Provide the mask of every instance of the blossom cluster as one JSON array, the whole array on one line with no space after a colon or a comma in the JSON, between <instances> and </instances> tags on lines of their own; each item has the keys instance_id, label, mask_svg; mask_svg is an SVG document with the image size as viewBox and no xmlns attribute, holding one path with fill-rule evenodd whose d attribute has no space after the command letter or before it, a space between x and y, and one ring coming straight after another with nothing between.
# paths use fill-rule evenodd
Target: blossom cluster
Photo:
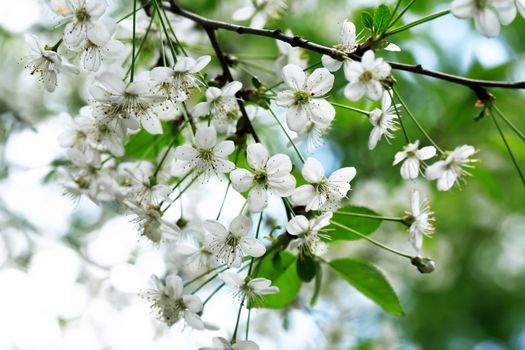
<instances>
[{"instance_id":1,"label":"blossom cluster","mask_svg":"<svg viewBox=\"0 0 525 350\"><path fill-rule=\"evenodd\" d=\"M244 111L243 82L237 81L212 80L205 75L212 58L207 55L196 57L173 53L171 60L159 60L153 68L139 71L135 59L138 54L132 48L130 69L125 71L126 61L119 55L130 47L117 38L118 24L106 14L107 4L102 0L52 0L51 5L64 29L62 38L52 47L42 44L35 35L27 38L33 54L29 60L31 74L38 73L50 93L58 86L58 75L63 71L90 73L89 97L75 118L67 121L59 141L66 150L68 165L63 170L63 186L73 197L86 196L96 203L112 202L131 215L143 237L157 244L169 244L181 257L180 262L197 277L201 272L213 273L234 291L241 304L256 305L264 296L279 293L280 289L271 280L251 274L253 264L278 247L277 240L259 233L261 224L253 225L253 217L266 215L272 196L282 201L287 215L285 230L289 239L285 248L301 256L313 257L326 254L330 238L328 227L333 221L334 213L348 203L351 184L357 173L356 167L346 166L328 173L320 160L312 156L304 158L288 133L307 139L309 145L319 146L336 118L336 112L330 94L339 94L334 90L335 72L342 67L346 84L341 94L351 103L365 98L378 103L377 107L365 113L372 127L368 140L368 149L373 150L382 139L392 140L402 125L400 121L402 106L396 103L391 66L371 48L355 59L345 56L340 60L323 55L321 67L309 72L297 48L281 43L279 49L286 63L280 71L284 87L279 92L271 88L259 97L267 99L256 108L269 109L288 138L301 163L284 152L271 152L270 142L260 141L253 130L251 135L241 126L253 117ZM437 190L448 191L467 174L477 149L468 145L457 146L453 151L444 152L430 139L431 145L420 147L420 140L410 142L407 137L407 146L395 153L393 165L401 164L400 174L404 180L415 180L423 172L427 180L437 180ZM180 323L197 330L217 328L205 321L205 302L187 287L194 281L185 282L183 273L173 272L164 278L152 277L154 287L144 293L160 320L169 326ZM187 190L212 179L228 180L228 185L246 198L246 204L232 221L225 224L219 217L203 221L187 222L182 214L177 220L167 218L167 212L174 204L183 207L181 197ZM409 240L418 254L422 248L423 237L434 233L433 214L427 201L421 201L419 191L413 190L410 209L403 221L409 228ZM253 27L263 28L268 18L277 18L286 7L283 1L252 1L250 5L237 11L233 16L239 20L251 19ZM128 156L129 145L142 134L157 142L165 137L171 139L153 158L136 160ZM346 55L356 52L359 44L354 23L344 20L336 49ZM257 345L249 340L237 342L218 337L213 339L214 348L257 349ZM78 57L78 66L69 63L57 52L61 45ZM284 108L286 129L272 109L272 104ZM170 28L179 24L166 15ZM431 164L425 163L439 154L442 158ZM151 19L150 24L158 33L162 30ZM147 154L150 145L141 145ZM459 6L456 0L453 9Z\"/></svg>"}]
</instances>

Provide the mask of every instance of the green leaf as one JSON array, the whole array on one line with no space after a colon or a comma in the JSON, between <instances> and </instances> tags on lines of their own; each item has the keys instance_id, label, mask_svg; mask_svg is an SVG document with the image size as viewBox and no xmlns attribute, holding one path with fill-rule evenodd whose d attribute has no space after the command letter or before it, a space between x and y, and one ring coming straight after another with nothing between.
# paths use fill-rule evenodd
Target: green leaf
<instances>
[{"instance_id":1,"label":"green leaf","mask_svg":"<svg viewBox=\"0 0 525 350\"><path fill-rule=\"evenodd\" d=\"M374 33L377 34L383 34L388 28L389 23L391 18L391 13L389 7L384 4L382 4L375 10L373 20Z\"/></svg>"},{"instance_id":2,"label":"green leaf","mask_svg":"<svg viewBox=\"0 0 525 350\"><path fill-rule=\"evenodd\" d=\"M160 135L153 135L144 130L130 136L128 142L125 146L126 156L131 159L135 159L155 161L159 151L164 147L169 145L173 139L173 135L168 130L173 124L162 123L163 125L164 133ZM177 144L183 144L183 139L181 135L179 135L179 141Z\"/></svg>"},{"instance_id":3,"label":"green leaf","mask_svg":"<svg viewBox=\"0 0 525 350\"><path fill-rule=\"evenodd\" d=\"M298 257L297 262L297 274L303 282L309 282L315 277L316 273L316 263L313 257L310 255L303 254Z\"/></svg>"},{"instance_id":4,"label":"green leaf","mask_svg":"<svg viewBox=\"0 0 525 350\"><path fill-rule=\"evenodd\" d=\"M279 287L280 291L279 293L262 297L262 303L254 306L259 307L271 308L275 309L282 308L294 301L301 287L301 281L297 275L296 271L297 267L297 257L287 251L274 254L269 254L262 259L254 277L263 277L271 280L273 286Z\"/></svg>"},{"instance_id":5,"label":"green leaf","mask_svg":"<svg viewBox=\"0 0 525 350\"><path fill-rule=\"evenodd\" d=\"M363 294L372 300L386 311L393 315L400 316L404 314L397 295L381 271L374 266L366 262L346 258L333 260L329 264L338 275Z\"/></svg>"},{"instance_id":6,"label":"green leaf","mask_svg":"<svg viewBox=\"0 0 525 350\"><path fill-rule=\"evenodd\" d=\"M332 220L351 228L365 235L371 235L381 224L382 220L364 217L344 215L336 213L335 211ZM357 240L362 238L333 224L330 224L326 229L330 231L326 234L330 237L330 240ZM369 208L351 205L340 209L337 211L378 216L379 214Z\"/></svg>"},{"instance_id":7,"label":"green leaf","mask_svg":"<svg viewBox=\"0 0 525 350\"><path fill-rule=\"evenodd\" d=\"M364 27L369 29L372 30L373 28L373 21L372 16L371 14L367 12L363 12L361 15L361 20Z\"/></svg>"},{"instance_id":8,"label":"green leaf","mask_svg":"<svg viewBox=\"0 0 525 350\"><path fill-rule=\"evenodd\" d=\"M316 273L314 283L314 291L310 301L310 306L314 306L316 302L320 292L322 281L322 267L321 265L317 260L315 265L316 269Z\"/></svg>"}]
</instances>

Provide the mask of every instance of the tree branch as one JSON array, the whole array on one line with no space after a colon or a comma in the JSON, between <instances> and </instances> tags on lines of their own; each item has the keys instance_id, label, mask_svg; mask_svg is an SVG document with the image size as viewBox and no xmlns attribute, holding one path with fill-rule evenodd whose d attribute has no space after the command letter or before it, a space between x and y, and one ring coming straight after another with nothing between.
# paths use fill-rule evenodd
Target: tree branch
<instances>
[{"instance_id":1,"label":"tree branch","mask_svg":"<svg viewBox=\"0 0 525 350\"><path fill-rule=\"evenodd\" d=\"M322 54L327 55L335 59L341 60L348 58L360 61L361 55L368 47L362 47L358 49L356 53L349 53L308 41L298 36L290 36L282 33L279 29L273 30L257 29L209 19L186 10L182 8L173 0L169 0L170 5L169 9L176 14L189 19L199 24L207 30L211 30L222 29L240 34L246 34L272 38L289 44L294 47L299 47ZM514 82L496 81L472 79L464 77L426 69L419 64L414 65L396 62L386 62L394 69L419 74L461 85L466 86L472 89L480 99L485 100L491 96L485 89L490 88L517 89L525 89L525 81L521 82Z\"/></svg>"},{"instance_id":2,"label":"tree branch","mask_svg":"<svg viewBox=\"0 0 525 350\"><path fill-rule=\"evenodd\" d=\"M228 65L225 55L220 47L215 34L216 29L208 26L203 26L208 36L214 50L223 70L223 74L228 81L231 82L234 80ZM260 140L253 127L250 120L246 110L243 102L239 99L236 99L243 118L244 120L244 124L242 128L241 135L245 131L252 134L255 141L259 144Z\"/></svg>"}]
</instances>

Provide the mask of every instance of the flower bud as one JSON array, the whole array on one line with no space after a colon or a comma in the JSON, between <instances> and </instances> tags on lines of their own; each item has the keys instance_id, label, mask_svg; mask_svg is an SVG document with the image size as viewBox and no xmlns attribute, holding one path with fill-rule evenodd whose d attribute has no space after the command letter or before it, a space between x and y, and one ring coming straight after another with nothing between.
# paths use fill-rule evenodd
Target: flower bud
<instances>
[{"instance_id":1,"label":"flower bud","mask_svg":"<svg viewBox=\"0 0 525 350\"><path fill-rule=\"evenodd\" d=\"M432 273L435 269L435 264L433 260L429 258L423 258L419 256L415 256L411 260L412 265L416 266L419 272L424 274L428 273Z\"/></svg>"}]
</instances>

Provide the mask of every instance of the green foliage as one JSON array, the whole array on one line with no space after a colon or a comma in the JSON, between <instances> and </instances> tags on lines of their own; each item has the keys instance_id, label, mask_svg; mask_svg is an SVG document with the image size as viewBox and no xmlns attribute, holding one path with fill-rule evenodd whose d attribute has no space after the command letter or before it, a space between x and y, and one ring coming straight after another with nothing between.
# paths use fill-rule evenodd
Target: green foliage
<instances>
[{"instance_id":1,"label":"green foliage","mask_svg":"<svg viewBox=\"0 0 525 350\"><path fill-rule=\"evenodd\" d=\"M392 15L388 6L382 4L374 11L373 22L373 30L374 34L379 35L383 34L388 28Z\"/></svg>"},{"instance_id":2,"label":"green foliage","mask_svg":"<svg viewBox=\"0 0 525 350\"><path fill-rule=\"evenodd\" d=\"M361 20L364 27L371 30L373 29L373 20L372 15L368 12L363 12L361 15Z\"/></svg>"},{"instance_id":3,"label":"green foliage","mask_svg":"<svg viewBox=\"0 0 525 350\"><path fill-rule=\"evenodd\" d=\"M339 276L366 296L372 300L386 311L393 315L400 316L404 314L398 298L395 292L381 271L374 266L366 262L349 259L337 259L331 261L329 264Z\"/></svg>"},{"instance_id":4,"label":"green foliage","mask_svg":"<svg viewBox=\"0 0 525 350\"><path fill-rule=\"evenodd\" d=\"M261 261L256 270L254 277L263 277L272 280L272 285L279 287L280 291L279 293L262 297L262 303L252 306L276 309L285 307L294 301L301 287L301 281L297 274L297 257L288 252L284 251L266 255Z\"/></svg>"},{"instance_id":5,"label":"green foliage","mask_svg":"<svg viewBox=\"0 0 525 350\"><path fill-rule=\"evenodd\" d=\"M365 235L371 235L381 224L382 220L373 218L353 216L339 214L335 211L332 220L351 228ZM357 240L362 238L333 224L330 224L327 228L330 240ZM379 214L369 208L349 205L340 209L339 212L349 212L353 213L378 216Z\"/></svg>"},{"instance_id":6,"label":"green foliage","mask_svg":"<svg viewBox=\"0 0 525 350\"><path fill-rule=\"evenodd\" d=\"M125 146L125 153L128 158L135 160L147 160L155 162L155 158L158 153L158 151L167 146L173 141L173 133L167 133L160 135L153 135L142 129L141 131L130 136L128 142ZM184 141L183 136L179 135L176 141L176 145L181 145ZM163 123L163 130L174 126L171 124ZM174 133L176 133L175 129Z\"/></svg>"},{"instance_id":7,"label":"green foliage","mask_svg":"<svg viewBox=\"0 0 525 350\"><path fill-rule=\"evenodd\" d=\"M297 263L297 274L303 282L309 282L315 277L316 273L316 263L313 256L307 254L303 254L298 256Z\"/></svg>"}]
</instances>

